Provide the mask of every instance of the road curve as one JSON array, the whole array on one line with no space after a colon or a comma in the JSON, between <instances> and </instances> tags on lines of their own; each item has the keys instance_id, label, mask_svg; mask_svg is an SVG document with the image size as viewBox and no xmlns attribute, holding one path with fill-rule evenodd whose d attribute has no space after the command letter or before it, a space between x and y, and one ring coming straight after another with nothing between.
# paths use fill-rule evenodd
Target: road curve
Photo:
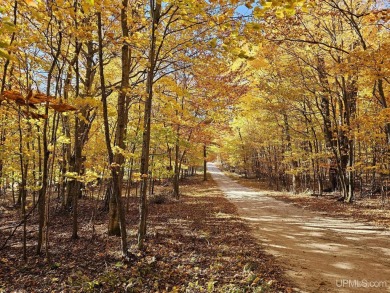
<instances>
[{"instance_id":1,"label":"road curve","mask_svg":"<svg viewBox=\"0 0 390 293\"><path fill-rule=\"evenodd\" d=\"M222 173L213 163L208 163L208 170L214 180L229 200L237 206L240 216L248 221L256 238L261 242L267 252L274 255L279 263L286 269L287 275L297 286L300 292L390 292L390 231L348 219L325 216L318 212L308 211L268 196L269 191L255 191L239 184Z\"/></svg>"}]
</instances>

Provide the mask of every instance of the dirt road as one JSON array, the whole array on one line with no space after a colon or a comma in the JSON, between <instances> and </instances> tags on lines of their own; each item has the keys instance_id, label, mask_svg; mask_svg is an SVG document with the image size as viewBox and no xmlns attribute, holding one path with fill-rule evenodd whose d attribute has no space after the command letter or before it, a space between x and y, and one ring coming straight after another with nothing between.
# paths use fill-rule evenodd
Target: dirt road
<instances>
[{"instance_id":1,"label":"dirt road","mask_svg":"<svg viewBox=\"0 0 390 293\"><path fill-rule=\"evenodd\" d=\"M300 292L390 292L390 231L343 218L335 218L323 215L317 212L312 212L275 199L266 195L271 191L263 191L259 192L242 186L223 174L215 165L210 163L208 169L213 178L229 200L237 206L241 217L245 219L250 223L254 234L264 246L266 251L274 255L281 265L286 268L288 277L296 284Z\"/></svg>"}]
</instances>

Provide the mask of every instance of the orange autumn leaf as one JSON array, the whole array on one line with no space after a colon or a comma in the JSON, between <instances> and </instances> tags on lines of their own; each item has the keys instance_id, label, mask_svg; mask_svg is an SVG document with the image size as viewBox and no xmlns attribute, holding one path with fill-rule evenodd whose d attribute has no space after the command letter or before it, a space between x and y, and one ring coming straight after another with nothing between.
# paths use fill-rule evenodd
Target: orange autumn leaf
<instances>
[{"instance_id":1,"label":"orange autumn leaf","mask_svg":"<svg viewBox=\"0 0 390 293\"><path fill-rule=\"evenodd\" d=\"M50 96L40 93L35 93L31 91L28 94L25 99L20 92L12 90L2 92L1 99L5 99L9 101L13 101L17 104L23 106L29 105L32 108L37 109L36 104L43 104L49 101L49 107L58 112L62 112L73 111L78 110L75 107L65 103L58 102L54 97Z\"/></svg>"},{"instance_id":2,"label":"orange autumn leaf","mask_svg":"<svg viewBox=\"0 0 390 293\"><path fill-rule=\"evenodd\" d=\"M75 111L78 109L68 104L62 103L58 103L60 104L51 104L50 107L56 111L59 112Z\"/></svg>"},{"instance_id":3,"label":"orange autumn leaf","mask_svg":"<svg viewBox=\"0 0 390 293\"><path fill-rule=\"evenodd\" d=\"M8 91L4 91L1 96L5 98L7 100L12 100L16 102L17 104L21 104L23 105L25 104L25 100L21 93L20 93L16 91L10 90Z\"/></svg>"},{"instance_id":4,"label":"orange autumn leaf","mask_svg":"<svg viewBox=\"0 0 390 293\"><path fill-rule=\"evenodd\" d=\"M4 91L1 95L3 100L4 98L9 101L14 101L17 105L24 106L28 105L29 106L32 108L36 109L36 105L35 107L34 104L25 99L21 93L13 90L8 90L10 91Z\"/></svg>"},{"instance_id":5,"label":"orange autumn leaf","mask_svg":"<svg viewBox=\"0 0 390 293\"><path fill-rule=\"evenodd\" d=\"M25 116L28 117L35 119L47 119L48 117L48 116L44 114L40 114L30 111L29 112L24 110L22 111Z\"/></svg>"},{"instance_id":6,"label":"orange autumn leaf","mask_svg":"<svg viewBox=\"0 0 390 293\"><path fill-rule=\"evenodd\" d=\"M34 104L40 104L44 103L48 101L50 102L54 102L55 104L55 98L51 96L48 96L38 92L39 93L35 93L32 91L31 90L26 98L29 102L29 103Z\"/></svg>"}]
</instances>

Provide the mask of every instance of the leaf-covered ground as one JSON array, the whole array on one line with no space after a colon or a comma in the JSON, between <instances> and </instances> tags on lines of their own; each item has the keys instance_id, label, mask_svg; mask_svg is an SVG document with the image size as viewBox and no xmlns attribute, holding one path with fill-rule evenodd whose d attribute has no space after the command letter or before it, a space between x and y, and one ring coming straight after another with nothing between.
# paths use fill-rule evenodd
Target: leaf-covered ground
<instances>
[{"instance_id":1,"label":"leaf-covered ground","mask_svg":"<svg viewBox=\"0 0 390 293\"><path fill-rule=\"evenodd\" d=\"M38 257L34 255L36 232L36 216L28 222L28 262L22 261L21 234L19 230L6 248L0 251L0 292L190 292L288 292L292 291L284 279L281 270L274 262L272 257L265 254L257 243L250 235L248 226L238 218L235 207L225 199L212 181L202 182L198 176L185 180L182 198L178 201L169 200L161 204L151 203L149 214L149 233L146 243L146 253L138 253L135 247L137 216L137 199L131 199L127 216L133 258L128 262L124 262L120 256L119 238L107 236L106 229L107 217L105 212L97 210L95 220L91 221L96 204L87 198L80 201L80 240L71 240L71 217L59 209L51 211L49 261L42 256ZM4 227L12 226L15 222L15 210L8 208L2 208L0 222L0 246L10 231Z\"/></svg>"}]
</instances>

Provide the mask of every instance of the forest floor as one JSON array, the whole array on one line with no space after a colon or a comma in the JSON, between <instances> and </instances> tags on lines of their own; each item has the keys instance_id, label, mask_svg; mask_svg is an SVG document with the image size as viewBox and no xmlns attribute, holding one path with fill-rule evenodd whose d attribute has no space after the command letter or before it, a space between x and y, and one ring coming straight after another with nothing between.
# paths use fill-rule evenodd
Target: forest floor
<instances>
[{"instance_id":1,"label":"forest floor","mask_svg":"<svg viewBox=\"0 0 390 293\"><path fill-rule=\"evenodd\" d=\"M284 192L278 192L255 188L244 187L241 183L245 180L232 178L225 175L213 164L209 164L209 171L216 182L227 198L237 206L240 216L250 223L252 233L265 248L267 253L271 253L284 268L288 277L295 283L301 292L390 292L390 249L389 245L390 235L390 230L384 226L385 221L381 220L380 226L371 225L368 220L378 224L373 215L360 218L357 211L350 212L343 204L337 209L326 210L331 204L315 204L310 202L323 200L306 196L305 199L309 199L309 203L302 199L295 200ZM340 204L333 200L333 206ZM380 214L378 218L383 219Z\"/></svg>"},{"instance_id":2,"label":"forest floor","mask_svg":"<svg viewBox=\"0 0 390 293\"><path fill-rule=\"evenodd\" d=\"M4 249L0 250L0 292L169 292L293 292L290 283L286 281L280 266L276 265L274 257L266 254L257 240L250 235L250 229L246 222L238 217L236 207L226 199L213 181L202 182L199 175L183 180L182 195L180 200L156 200L150 204L148 236L146 242L146 251L140 254L135 248L138 209L136 198L130 198L127 220L132 259L125 261L120 257L120 240L116 237L109 237L106 232L107 222L107 213L99 209L101 203L88 199L80 199L79 240L71 240L72 221L69 214L60 208L60 203L56 200L52 200L49 240L49 260L44 256L35 256L37 225L36 213L28 221L27 229L28 261L22 261L22 236L20 227ZM5 204L0 200L0 248L11 231L19 221L18 210Z\"/></svg>"}]
</instances>

